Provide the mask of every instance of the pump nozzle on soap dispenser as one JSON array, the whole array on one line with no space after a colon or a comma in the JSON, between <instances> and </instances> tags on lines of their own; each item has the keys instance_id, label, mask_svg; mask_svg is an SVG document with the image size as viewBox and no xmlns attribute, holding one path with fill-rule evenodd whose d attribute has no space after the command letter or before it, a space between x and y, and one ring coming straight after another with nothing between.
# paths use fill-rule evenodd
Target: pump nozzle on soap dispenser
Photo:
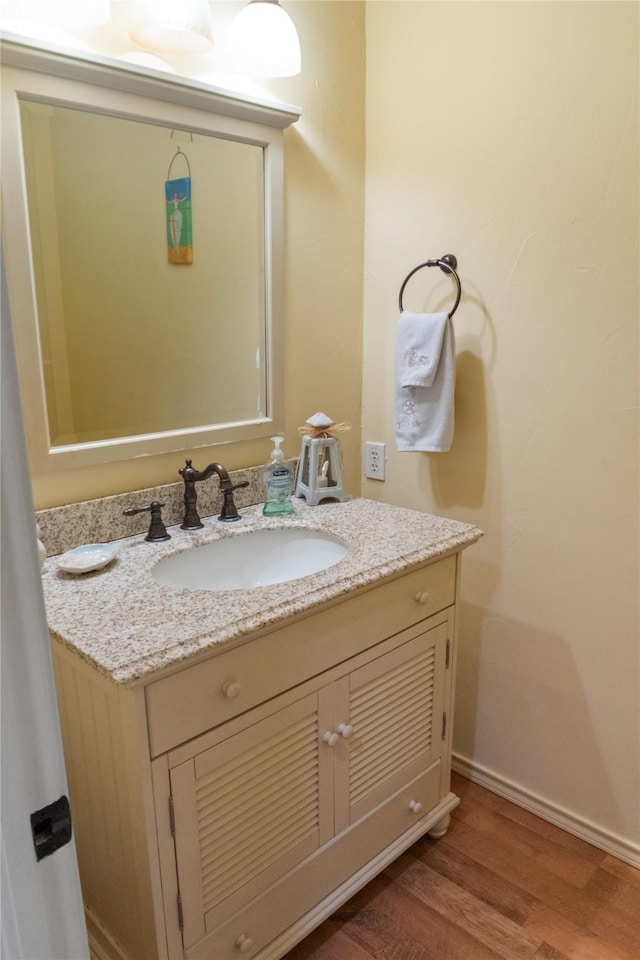
<instances>
[{"instance_id":1,"label":"pump nozzle on soap dispenser","mask_svg":"<svg viewBox=\"0 0 640 960\"><path fill-rule=\"evenodd\" d=\"M279 436L275 436L270 438L273 443L275 444L274 448L271 452L270 458L272 463L276 461L280 462L284 460L284 453L279 445L284 442L284 438Z\"/></svg>"}]
</instances>

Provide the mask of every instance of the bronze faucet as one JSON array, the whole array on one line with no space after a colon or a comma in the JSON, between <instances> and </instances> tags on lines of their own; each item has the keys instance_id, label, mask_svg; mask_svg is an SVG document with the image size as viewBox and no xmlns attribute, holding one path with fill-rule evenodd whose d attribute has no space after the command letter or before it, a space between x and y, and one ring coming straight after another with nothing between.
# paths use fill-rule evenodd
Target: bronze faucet
<instances>
[{"instance_id":1,"label":"bronze faucet","mask_svg":"<svg viewBox=\"0 0 640 960\"><path fill-rule=\"evenodd\" d=\"M249 486L249 481L243 481L234 486L225 467L218 463L211 463L203 471L199 471L193 467L191 459L186 459L184 468L179 469L179 473L183 478L185 486L184 500L185 506L185 513L181 529L190 530L202 528L203 524L198 514L196 507L197 501L195 482L208 479L216 472L220 481L220 488L224 498L222 509L218 519L225 522L234 521L240 519L233 497L233 491Z\"/></svg>"}]
</instances>

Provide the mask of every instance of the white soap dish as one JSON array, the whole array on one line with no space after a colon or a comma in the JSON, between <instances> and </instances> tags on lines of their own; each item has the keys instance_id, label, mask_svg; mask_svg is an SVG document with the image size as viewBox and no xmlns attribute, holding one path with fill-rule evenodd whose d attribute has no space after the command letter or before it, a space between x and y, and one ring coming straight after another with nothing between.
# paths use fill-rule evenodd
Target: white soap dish
<instances>
[{"instance_id":1,"label":"white soap dish","mask_svg":"<svg viewBox=\"0 0 640 960\"><path fill-rule=\"evenodd\" d=\"M68 574L81 574L101 569L108 565L117 555L118 550L116 544L87 544L73 549L62 555L58 561L59 568Z\"/></svg>"}]
</instances>

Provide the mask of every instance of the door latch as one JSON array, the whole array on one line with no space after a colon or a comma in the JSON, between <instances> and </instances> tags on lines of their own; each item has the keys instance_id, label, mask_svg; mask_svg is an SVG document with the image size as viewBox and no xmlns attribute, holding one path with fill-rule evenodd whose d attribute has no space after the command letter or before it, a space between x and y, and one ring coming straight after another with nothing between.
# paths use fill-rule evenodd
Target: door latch
<instances>
[{"instance_id":1,"label":"door latch","mask_svg":"<svg viewBox=\"0 0 640 960\"><path fill-rule=\"evenodd\" d=\"M63 795L58 800L35 812L30 815L31 828L36 856L38 861L51 854L69 842L72 836L72 828L71 813L68 798Z\"/></svg>"}]
</instances>

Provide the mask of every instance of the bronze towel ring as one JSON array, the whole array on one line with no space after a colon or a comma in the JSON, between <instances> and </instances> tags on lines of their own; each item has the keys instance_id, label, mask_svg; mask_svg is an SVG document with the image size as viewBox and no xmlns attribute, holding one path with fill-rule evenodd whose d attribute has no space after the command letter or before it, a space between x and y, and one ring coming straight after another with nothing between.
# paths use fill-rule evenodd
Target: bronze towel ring
<instances>
[{"instance_id":1,"label":"bronze towel ring","mask_svg":"<svg viewBox=\"0 0 640 960\"><path fill-rule=\"evenodd\" d=\"M399 294L399 304L400 312L403 312L403 293L408 281L416 272L425 267L429 267L438 266L444 272L449 273L453 278L457 287L457 296L453 307L448 315L451 320L460 302L462 290L460 280L456 271L457 265L457 258L452 254L447 254L437 259L431 259L415 267L407 276L402 284Z\"/></svg>"}]
</instances>

